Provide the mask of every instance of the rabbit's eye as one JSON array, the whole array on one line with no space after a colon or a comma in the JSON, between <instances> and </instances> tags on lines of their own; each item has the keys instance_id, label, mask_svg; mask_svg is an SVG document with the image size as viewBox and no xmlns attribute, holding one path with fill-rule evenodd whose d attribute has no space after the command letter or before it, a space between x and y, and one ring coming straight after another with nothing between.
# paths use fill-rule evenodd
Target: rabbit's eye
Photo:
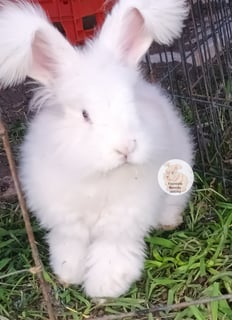
<instances>
[{"instance_id":1,"label":"rabbit's eye","mask_svg":"<svg viewBox=\"0 0 232 320\"><path fill-rule=\"evenodd\" d=\"M89 115L87 111L86 110L82 110L82 113L83 117L86 121L90 121Z\"/></svg>"}]
</instances>

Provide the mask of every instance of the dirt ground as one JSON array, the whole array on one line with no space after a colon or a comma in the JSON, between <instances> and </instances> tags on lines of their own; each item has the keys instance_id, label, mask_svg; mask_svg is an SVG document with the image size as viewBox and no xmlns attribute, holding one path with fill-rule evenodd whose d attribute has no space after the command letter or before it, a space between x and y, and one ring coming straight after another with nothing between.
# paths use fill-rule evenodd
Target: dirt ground
<instances>
[{"instance_id":1,"label":"dirt ground","mask_svg":"<svg viewBox=\"0 0 232 320\"><path fill-rule=\"evenodd\" d=\"M21 124L26 122L28 118L28 103L31 96L30 87L25 84L12 88L3 90L0 91L0 115L8 128L8 130L13 127L20 123ZM1 143L0 144L0 201L3 201L15 198L15 192L7 161L6 156ZM18 147L17 142L11 140L10 138L13 151L16 155Z\"/></svg>"}]
</instances>

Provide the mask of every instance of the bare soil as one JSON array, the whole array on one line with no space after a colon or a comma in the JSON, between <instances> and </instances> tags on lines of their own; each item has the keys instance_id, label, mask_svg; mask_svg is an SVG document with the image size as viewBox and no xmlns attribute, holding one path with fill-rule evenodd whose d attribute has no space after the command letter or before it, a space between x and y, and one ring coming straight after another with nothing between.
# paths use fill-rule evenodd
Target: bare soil
<instances>
[{"instance_id":1,"label":"bare soil","mask_svg":"<svg viewBox=\"0 0 232 320\"><path fill-rule=\"evenodd\" d=\"M19 124L25 123L27 121L28 109L28 104L31 95L29 86L25 84L16 87L3 90L0 91L0 115L8 129L9 132L11 128L15 127ZM8 164L5 153L1 142L0 144L0 201L4 201L8 200L15 199L16 196ZM17 154L18 145L18 141L14 139L10 139L11 145L14 153Z\"/></svg>"}]
</instances>

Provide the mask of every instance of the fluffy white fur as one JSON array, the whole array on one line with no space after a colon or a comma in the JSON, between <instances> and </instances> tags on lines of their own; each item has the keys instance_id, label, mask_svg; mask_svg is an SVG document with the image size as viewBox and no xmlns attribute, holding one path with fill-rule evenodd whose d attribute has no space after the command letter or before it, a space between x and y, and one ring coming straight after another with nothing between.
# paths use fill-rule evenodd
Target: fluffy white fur
<instances>
[{"instance_id":1,"label":"fluffy white fur","mask_svg":"<svg viewBox=\"0 0 232 320\"><path fill-rule=\"evenodd\" d=\"M10 85L22 81L28 75L43 84L32 101L33 106L40 109L30 125L21 150L20 174L28 205L44 227L48 229L48 241L50 248L50 260L55 273L66 283L82 284L86 293L94 297L116 297L128 290L132 282L139 279L143 267L144 253L144 237L152 227L178 225L181 221L181 214L189 195L171 196L164 193L158 185L157 174L161 165L168 160L178 158L192 164L192 145L189 134L170 102L158 87L145 83L137 69L137 64L154 39L167 44L180 33L187 10L184 0L120 0L106 20L102 30L95 39L82 50L73 48L49 23L39 7L23 2L15 4L3 1L0 10L0 80L2 85Z\"/></svg>"}]
</instances>

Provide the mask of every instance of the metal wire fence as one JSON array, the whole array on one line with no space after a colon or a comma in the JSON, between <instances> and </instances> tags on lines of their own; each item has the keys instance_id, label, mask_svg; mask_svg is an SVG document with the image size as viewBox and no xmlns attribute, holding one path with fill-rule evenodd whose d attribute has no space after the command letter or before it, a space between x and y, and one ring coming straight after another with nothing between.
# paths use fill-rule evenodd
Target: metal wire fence
<instances>
[{"instance_id":1,"label":"metal wire fence","mask_svg":"<svg viewBox=\"0 0 232 320\"><path fill-rule=\"evenodd\" d=\"M196 168L204 173L205 177L218 179L227 192L232 191L232 60L232 1L220 0L191 0L191 12L181 39L175 42L171 48L156 45L152 46L147 56L145 67L152 81L160 81L169 91L175 102L182 110L186 121L191 127L196 137L197 147L197 155ZM43 277L42 267L34 241L24 202L22 198L20 189L16 187L32 249L34 259L47 307L49 319L56 319L51 303L48 289ZM127 318L141 318L145 315L161 310L181 309L194 304L207 304L214 300L231 299L231 295L225 295L219 297L199 300L181 304L162 307L156 306L150 309L136 311L129 314L121 314L97 318L108 320ZM11 165L11 171L17 187L17 178L14 165L12 165L12 155L9 156L9 146L4 127L0 135L5 141L5 146Z\"/></svg>"},{"instance_id":2,"label":"metal wire fence","mask_svg":"<svg viewBox=\"0 0 232 320\"><path fill-rule=\"evenodd\" d=\"M163 86L168 89L175 102L182 110L186 121L192 128L196 137L196 168L205 174L205 178L209 177L211 181L216 178L222 185L227 192L231 191L232 183L232 1L226 0L190 0L191 12L181 39L175 42L172 47L159 46L154 44L150 49L149 53L146 58L146 67L152 81L160 81Z\"/></svg>"}]
</instances>

